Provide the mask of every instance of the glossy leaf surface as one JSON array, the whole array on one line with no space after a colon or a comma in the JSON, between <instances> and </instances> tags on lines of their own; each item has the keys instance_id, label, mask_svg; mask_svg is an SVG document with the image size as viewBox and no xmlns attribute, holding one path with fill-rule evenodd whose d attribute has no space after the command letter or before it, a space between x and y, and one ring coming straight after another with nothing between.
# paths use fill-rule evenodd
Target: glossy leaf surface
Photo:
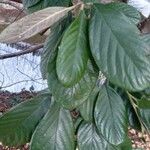
<instances>
[{"instance_id":1,"label":"glossy leaf surface","mask_svg":"<svg viewBox=\"0 0 150 150\"><path fill-rule=\"evenodd\" d=\"M118 11L122 13L129 18L132 23L137 24L140 22L141 16L137 9L131 6L124 3L117 2L119 3L112 3L108 4L109 8L110 6L111 8L116 10L117 11Z\"/></svg>"},{"instance_id":2,"label":"glossy leaf surface","mask_svg":"<svg viewBox=\"0 0 150 150\"><path fill-rule=\"evenodd\" d=\"M91 50L94 58L99 68L110 81L118 86L129 90L134 91L142 90L149 86L150 80L150 65L148 56L148 52L146 44L142 41L138 31L135 25L130 22L126 16L112 8L108 5L94 4L93 9L93 15L90 24L89 33L90 31L90 40Z\"/></svg>"},{"instance_id":3,"label":"glossy leaf surface","mask_svg":"<svg viewBox=\"0 0 150 150\"><path fill-rule=\"evenodd\" d=\"M68 7L71 3L71 1L69 0L23 0L23 4L25 8L26 8L29 13L32 13L41 9L43 9L47 7L54 6L61 6Z\"/></svg>"},{"instance_id":4,"label":"glossy leaf surface","mask_svg":"<svg viewBox=\"0 0 150 150\"><path fill-rule=\"evenodd\" d=\"M44 0L44 6L63 6L67 7L71 4L71 0Z\"/></svg>"},{"instance_id":5,"label":"glossy leaf surface","mask_svg":"<svg viewBox=\"0 0 150 150\"><path fill-rule=\"evenodd\" d=\"M111 88L106 86L103 86L99 93L95 107L95 111L94 114L96 125L100 133L111 143L115 145L117 145L123 142L126 135L128 125L127 124L127 118L125 108L123 101L119 95Z\"/></svg>"},{"instance_id":6,"label":"glossy leaf surface","mask_svg":"<svg viewBox=\"0 0 150 150\"><path fill-rule=\"evenodd\" d=\"M62 25L61 24L60 22L59 24L58 24L51 28L51 32L49 36L47 38L44 45L43 51L41 55L41 60L40 67L43 79L46 79L47 70L48 66L48 64L52 56L50 55L53 55L54 51L56 51L61 38L62 33L63 29ZM52 59L51 61L53 61Z\"/></svg>"},{"instance_id":7,"label":"glossy leaf surface","mask_svg":"<svg viewBox=\"0 0 150 150\"><path fill-rule=\"evenodd\" d=\"M52 71L51 69L51 72L49 71L47 79L48 79L48 82L49 88L55 98L63 107L67 108L72 109L80 105L88 98L92 91L96 83L96 78L94 77L90 77L88 73L86 73L79 83L75 84L73 87L67 88L62 85L59 81L57 77L57 75L55 71L55 68L53 68L54 70ZM49 66L48 68L50 68Z\"/></svg>"},{"instance_id":8,"label":"glossy leaf surface","mask_svg":"<svg viewBox=\"0 0 150 150\"><path fill-rule=\"evenodd\" d=\"M90 122L88 121L92 122L93 121L94 113L94 108L96 100L98 93L99 89L98 91L98 88L94 88L94 89L91 93L90 95L85 102L78 107L79 111L80 112L82 117L83 117L84 120Z\"/></svg>"},{"instance_id":9,"label":"glossy leaf surface","mask_svg":"<svg viewBox=\"0 0 150 150\"><path fill-rule=\"evenodd\" d=\"M42 0L22 0L24 7L27 8L35 5Z\"/></svg>"},{"instance_id":10,"label":"glossy leaf surface","mask_svg":"<svg viewBox=\"0 0 150 150\"><path fill-rule=\"evenodd\" d=\"M145 128L146 128L146 131L149 132L150 132L150 109L139 109L139 116L140 116Z\"/></svg>"},{"instance_id":11,"label":"glossy leaf surface","mask_svg":"<svg viewBox=\"0 0 150 150\"><path fill-rule=\"evenodd\" d=\"M112 145L105 140L102 135L99 135L96 130L97 130L95 126L91 122L91 124L83 122L79 128L77 136L79 150L119 150L116 146Z\"/></svg>"},{"instance_id":12,"label":"glossy leaf surface","mask_svg":"<svg viewBox=\"0 0 150 150\"><path fill-rule=\"evenodd\" d=\"M81 11L79 17L77 17L73 23L69 26L64 35L62 39L58 53L56 66L57 72L58 77L61 83L66 86L71 86L76 84L83 76L87 65L88 55L87 36L87 21L86 16L84 11Z\"/></svg>"},{"instance_id":13,"label":"glossy leaf surface","mask_svg":"<svg viewBox=\"0 0 150 150\"><path fill-rule=\"evenodd\" d=\"M91 93L93 89L96 84L96 82L97 78L95 76L91 76L89 72L87 71L82 79L78 83L71 87L70 88L64 87L58 79L58 77L56 73L56 65L57 49L55 49L51 54L49 59L48 68L48 72L47 76L48 84L50 90L52 94L59 103L64 107L70 109L72 109L80 105L88 98Z\"/></svg>"},{"instance_id":14,"label":"glossy leaf surface","mask_svg":"<svg viewBox=\"0 0 150 150\"><path fill-rule=\"evenodd\" d=\"M47 111L50 105L50 96L47 96L47 94L44 96L45 95L37 97L32 100L26 101L22 103L11 109L1 117L0 118L0 142L1 140L3 144L11 146L18 146L29 142L32 134L34 130L40 121Z\"/></svg>"},{"instance_id":15,"label":"glossy leaf surface","mask_svg":"<svg viewBox=\"0 0 150 150\"><path fill-rule=\"evenodd\" d=\"M31 142L31 150L74 150L75 146L74 140L74 131L73 122L69 111L59 107L58 105L54 104L50 109L42 120L39 125L36 129L33 135Z\"/></svg>"}]
</instances>

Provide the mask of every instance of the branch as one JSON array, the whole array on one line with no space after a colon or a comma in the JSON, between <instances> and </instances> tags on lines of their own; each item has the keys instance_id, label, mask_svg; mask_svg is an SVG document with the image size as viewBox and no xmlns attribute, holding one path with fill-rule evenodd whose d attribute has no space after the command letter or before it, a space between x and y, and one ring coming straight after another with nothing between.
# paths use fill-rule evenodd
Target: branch
<instances>
[{"instance_id":1,"label":"branch","mask_svg":"<svg viewBox=\"0 0 150 150\"><path fill-rule=\"evenodd\" d=\"M15 57L23 55L34 52L39 49L42 48L43 48L43 44L39 44L39 45L34 46L26 50L13 53L8 54L0 55L0 60L1 60L9 58Z\"/></svg>"},{"instance_id":2,"label":"branch","mask_svg":"<svg viewBox=\"0 0 150 150\"><path fill-rule=\"evenodd\" d=\"M20 3L9 1L11 0L0 0L0 3L6 4L14 7L19 10L22 10L23 8L23 7Z\"/></svg>"},{"instance_id":3,"label":"branch","mask_svg":"<svg viewBox=\"0 0 150 150\"><path fill-rule=\"evenodd\" d=\"M17 84L19 84L25 82L30 82L32 80L24 80L20 81L13 83L12 84L1 87L0 86L0 90L6 88L13 86ZM41 78L37 78L39 79L34 79L34 81L37 81L43 79ZM44 85L41 83L40 83L40 84Z\"/></svg>"}]
</instances>

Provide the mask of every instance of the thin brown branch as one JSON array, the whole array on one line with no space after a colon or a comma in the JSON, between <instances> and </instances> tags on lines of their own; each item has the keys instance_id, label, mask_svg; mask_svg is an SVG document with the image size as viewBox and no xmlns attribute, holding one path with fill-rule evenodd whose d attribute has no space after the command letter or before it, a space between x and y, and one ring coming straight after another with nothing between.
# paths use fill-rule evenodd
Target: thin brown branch
<instances>
[{"instance_id":1,"label":"thin brown branch","mask_svg":"<svg viewBox=\"0 0 150 150\"><path fill-rule=\"evenodd\" d=\"M1 60L5 59L19 56L31 53L36 51L41 48L43 48L43 44L39 44L37 45L32 47L26 50L13 53L8 54L0 55L0 60Z\"/></svg>"},{"instance_id":2,"label":"thin brown branch","mask_svg":"<svg viewBox=\"0 0 150 150\"><path fill-rule=\"evenodd\" d=\"M35 81L35 79L21 71L22 70L17 69L17 71L18 71L23 75L30 79L30 81L36 82L37 83L43 85L43 84L37 81ZM40 79L42 79L41 77Z\"/></svg>"},{"instance_id":3,"label":"thin brown branch","mask_svg":"<svg viewBox=\"0 0 150 150\"><path fill-rule=\"evenodd\" d=\"M24 9L23 8L22 4L8 0L0 0L0 3L6 4L16 8L16 9L20 10Z\"/></svg>"}]
</instances>

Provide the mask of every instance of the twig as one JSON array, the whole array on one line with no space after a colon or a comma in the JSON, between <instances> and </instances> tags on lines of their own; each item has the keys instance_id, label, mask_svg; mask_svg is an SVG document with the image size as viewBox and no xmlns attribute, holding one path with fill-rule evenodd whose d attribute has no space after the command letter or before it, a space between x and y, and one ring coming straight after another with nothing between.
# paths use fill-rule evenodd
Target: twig
<instances>
[{"instance_id":1,"label":"twig","mask_svg":"<svg viewBox=\"0 0 150 150\"><path fill-rule=\"evenodd\" d=\"M23 6L19 3L13 2L9 0L0 0L0 3L6 4L14 7L19 10L22 10L23 8Z\"/></svg>"},{"instance_id":2,"label":"twig","mask_svg":"<svg viewBox=\"0 0 150 150\"><path fill-rule=\"evenodd\" d=\"M43 85L43 84L37 81L34 80L36 79L34 79L28 75L18 69L16 70L18 71L22 74L27 77L32 81L37 83ZM42 79L41 77L40 79Z\"/></svg>"},{"instance_id":3,"label":"twig","mask_svg":"<svg viewBox=\"0 0 150 150\"><path fill-rule=\"evenodd\" d=\"M5 59L19 56L23 55L34 52L39 49L42 48L43 48L43 44L39 44L26 50L13 53L8 54L0 55L0 60L1 60Z\"/></svg>"},{"instance_id":4,"label":"twig","mask_svg":"<svg viewBox=\"0 0 150 150\"><path fill-rule=\"evenodd\" d=\"M20 81L13 83L12 84L1 87L0 88L1 89L7 88L15 85L18 84L25 82L30 82L32 80L23 80L21 81ZM39 78L37 79L33 79L36 81L37 80L41 80L43 78ZM41 82L41 84L42 84L42 83Z\"/></svg>"},{"instance_id":5,"label":"twig","mask_svg":"<svg viewBox=\"0 0 150 150\"><path fill-rule=\"evenodd\" d=\"M20 10L18 14L15 18L12 23L16 21L18 19L19 19L20 16L24 13L25 14L24 10L26 9L23 8L21 9Z\"/></svg>"},{"instance_id":6,"label":"twig","mask_svg":"<svg viewBox=\"0 0 150 150\"><path fill-rule=\"evenodd\" d=\"M0 81L1 82L1 86L0 87L2 87L4 83L4 74L0 72L0 73L2 76L2 81Z\"/></svg>"},{"instance_id":7,"label":"twig","mask_svg":"<svg viewBox=\"0 0 150 150\"><path fill-rule=\"evenodd\" d=\"M141 118L138 112L138 108L134 102L136 98L133 97L128 91L126 92L129 98L129 100L136 114L137 117L141 125L141 128L142 128L142 132L144 132L144 128L148 133L149 130L147 126ZM134 98L134 99L133 98ZM134 100L134 101L133 100Z\"/></svg>"}]
</instances>

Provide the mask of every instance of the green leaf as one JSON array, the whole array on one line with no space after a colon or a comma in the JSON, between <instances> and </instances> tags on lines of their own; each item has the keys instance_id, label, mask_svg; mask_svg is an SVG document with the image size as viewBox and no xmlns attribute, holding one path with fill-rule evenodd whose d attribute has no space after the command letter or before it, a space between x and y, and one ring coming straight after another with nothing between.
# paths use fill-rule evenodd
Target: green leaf
<instances>
[{"instance_id":1,"label":"green leaf","mask_svg":"<svg viewBox=\"0 0 150 150\"><path fill-rule=\"evenodd\" d=\"M83 120L83 118L79 116L78 115L77 119L74 120L74 126L75 130L77 130L82 122Z\"/></svg>"},{"instance_id":2,"label":"green leaf","mask_svg":"<svg viewBox=\"0 0 150 150\"><path fill-rule=\"evenodd\" d=\"M142 36L142 40L144 40L144 42L148 45L149 53L150 56L150 34L146 34Z\"/></svg>"},{"instance_id":3,"label":"green leaf","mask_svg":"<svg viewBox=\"0 0 150 150\"><path fill-rule=\"evenodd\" d=\"M86 101L78 107L79 111L81 114L81 115L85 121L92 122L93 121L94 113L93 115L94 111L94 105L99 91L98 88L94 88L94 89Z\"/></svg>"},{"instance_id":4,"label":"green leaf","mask_svg":"<svg viewBox=\"0 0 150 150\"><path fill-rule=\"evenodd\" d=\"M84 123L84 122L80 125L77 135L77 139L79 150L118 150L118 148L116 146L112 145L105 140L101 135L98 135L96 127L95 128L94 124Z\"/></svg>"},{"instance_id":5,"label":"green leaf","mask_svg":"<svg viewBox=\"0 0 150 150\"><path fill-rule=\"evenodd\" d=\"M138 10L135 8L129 5L128 5L125 3L117 2L119 3L111 3L107 5L112 9L113 9L122 13L127 17L129 18L131 22L135 24L139 23L139 22L141 18L141 16Z\"/></svg>"},{"instance_id":6,"label":"green leaf","mask_svg":"<svg viewBox=\"0 0 150 150\"><path fill-rule=\"evenodd\" d=\"M119 145L118 144L118 148L120 148L120 150L132 150L132 143L131 139L127 137L125 141Z\"/></svg>"},{"instance_id":7,"label":"green leaf","mask_svg":"<svg viewBox=\"0 0 150 150\"><path fill-rule=\"evenodd\" d=\"M59 93L60 91L59 97L60 95L59 103L61 103L61 105L67 108L72 109L82 104L90 95L96 84L96 79L95 77L91 77L88 73L85 73L84 77L80 80L81 81L73 86L74 87L68 88L63 88L65 87L60 88Z\"/></svg>"},{"instance_id":8,"label":"green leaf","mask_svg":"<svg viewBox=\"0 0 150 150\"><path fill-rule=\"evenodd\" d=\"M48 86L52 94L55 98L57 102L59 102L62 106L66 108L71 109L75 108L80 105L88 98L96 84L96 82L97 78L94 76L92 76L88 73L90 72L86 72L84 76L80 81L80 82L75 85L72 87L68 88L63 86L58 79L56 72L56 63L57 49L53 51L52 52L49 59L48 68L47 81L48 79Z\"/></svg>"},{"instance_id":9,"label":"green leaf","mask_svg":"<svg viewBox=\"0 0 150 150\"><path fill-rule=\"evenodd\" d=\"M79 148L81 150L98 150L105 149L106 145L106 144L107 143L103 142L103 138L99 137L99 136L96 131L96 129L94 125L95 124L82 123L80 127L79 128L77 135L77 139Z\"/></svg>"},{"instance_id":10,"label":"green leaf","mask_svg":"<svg viewBox=\"0 0 150 150\"><path fill-rule=\"evenodd\" d=\"M75 141L74 136L75 138L74 131L73 122L69 111L61 108L56 104L54 104L47 113L38 126L35 131L32 137L31 144L31 150L74 150L75 148Z\"/></svg>"},{"instance_id":11,"label":"green leaf","mask_svg":"<svg viewBox=\"0 0 150 150\"><path fill-rule=\"evenodd\" d=\"M97 78L99 75L99 69L95 63L93 58L90 58L88 61L87 66L87 70L91 76L93 76Z\"/></svg>"},{"instance_id":12,"label":"green leaf","mask_svg":"<svg viewBox=\"0 0 150 150\"><path fill-rule=\"evenodd\" d=\"M57 48L60 41L63 29L61 28L63 28L61 24L58 24L56 25L55 26L51 28L51 32L47 39L46 40L45 44L44 45L43 51L41 55L41 60L40 67L43 79L46 79L47 69L49 60L50 61L54 61L50 59L52 58L50 57L54 57L50 55L53 55Z\"/></svg>"},{"instance_id":13,"label":"green leaf","mask_svg":"<svg viewBox=\"0 0 150 150\"><path fill-rule=\"evenodd\" d=\"M140 34L138 30L134 24L132 24L126 16L107 5L97 4L93 4L93 15L90 22L89 32L91 49L94 58L99 68L108 79L114 84L118 86L129 90L134 91L142 90L149 86L150 76L150 65L149 60L147 56L147 48L145 43L141 39Z\"/></svg>"},{"instance_id":14,"label":"green leaf","mask_svg":"<svg viewBox=\"0 0 150 150\"><path fill-rule=\"evenodd\" d=\"M68 7L70 5L71 1L69 0L23 0L24 7L26 8L29 13L32 13L39 10L43 9L47 7L54 6L61 6Z\"/></svg>"},{"instance_id":15,"label":"green leaf","mask_svg":"<svg viewBox=\"0 0 150 150\"><path fill-rule=\"evenodd\" d=\"M96 3L102 1L100 0L83 0L84 3L93 3L91 2Z\"/></svg>"},{"instance_id":16,"label":"green leaf","mask_svg":"<svg viewBox=\"0 0 150 150\"><path fill-rule=\"evenodd\" d=\"M50 96L46 95L43 94L43 95L36 97L32 100L27 101L20 104L13 108L2 116L1 118L0 116L0 141L5 145L14 146L18 146L29 142L32 134L35 128L44 115L47 111L49 106L50 106Z\"/></svg>"},{"instance_id":17,"label":"green leaf","mask_svg":"<svg viewBox=\"0 0 150 150\"><path fill-rule=\"evenodd\" d=\"M150 129L150 109L139 109L139 114L144 125L148 131L149 133Z\"/></svg>"},{"instance_id":18,"label":"green leaf","mask_svg":"<svg viewBox=\"0 0 150 150\"><path fill-rule=\"evenodd\" d=\"M134 109L133 108L133 107L130 102L128 95L126 93L122 93L124 94L121 94L122 99L123 99L127 114L128 118L128 123L130 127L136 130L142 131L141 130L141 125L139 121L139 119Z\"/></svg>"},{"instance_id":19,"label":"green leaf","mask_svg":"<svg viewBox=\"0 0 150 150\"><path fill-rule=\"evenodd\" d=\"M144 37L143 38L144 40L149 46L150 48L150 34L146 34L142 36Z\"/></svg>"},{"instance_id":20,"label":"green leaf","mask_svg":"<svg viewBox=\"0 0 150 150\"><path fill-rule=\"evenodd\" d=\"M24 7L27 8L35 5L41 1L42 0L22 0L23 2Z\"/></svg>"},{"instance_id":21,"label":"green leaf","mask_svg":"<svg viewBox=\"0 0 150 150\"><path fill-rule=\"evenodd\" d=\"M150 109L150 100L146 99L142 99L138 101L138 107L142 109Z\"/></svg>"},{"instance_id":22,"label":"green leaf","mask_svg":"<svg viewBox=\"0 0 150 150\"><path fill-rule=\"evenodd\" d=\"M113 145L107 142L106 149L107 150L123 150L121 149L116 145Z\"/></svg>"},{"instance_id":23,"label":"green leaf","mask_svg":"<svg viewBox=\"0 0 150 150\"><path fill-rule=\"evenodd\" d=\"M80 81L80 82L76 84L72 87L68 88L63 86L58 79L56 72L56 64L57 50L59 49L53 49L49 57L48 69L47 78L48 82L48 86L53 96L55 97L56 101L60 103L60 105L68 109L72 109L75 108L80 105L88 98L96 84L96 82L97 78L95 76L91 76L91 74L87 71L84 76ZM91 67L89 68L93 68L91 63ZM92 71L93 73L93 70Z\"/></svg>"},{"instance_id":24,"label":"green leaf","mask_svg":"<svg viewBox=\"0 0 150 150\"><path fill-rule=\"evenodd\" d=\"M50 34L46 40L44 46L41 56L40 69L42 76L43 79L46 79L47 70L49 59L50 56L54 48L55 49L56 49L58 45L59 44L56 44L58 41L60 33L59 27L55 27L57 28L53 28L57 30L52 30Z\"/></svg>"},{"instance_id":25,"label":"green leaf","mask_svg":"<svg viewBox=\"0 0 150 150\"><path fill-rule=\"evenodd\" d=\"M46 8L46 7L44 7L44 1L43 0L41 0L36 5L32 5L32 6L26 8L28 13L30 14L30 13L32 13L37 11ZM48 7L48 6L47 6Z\"/></svg>"},{"instance_id":26,"label":"green leaf","mask_svg":"<svg viewBox=\"0 0 150 150\"><path fill-rule=\"evenodd\" d=\"M122 99L121 98L112 88L103 86L99 93L99 95L96 103L94 115L95 119L96 125L99 131L108 141L109 142L115 145L117 145L123 142L126 136L128 124L127 126L127 118L124 104Z\"/></svg>"},{"instance_id":27,"label":"green leaf","mask_svg":"<svg viewBox=\"0 0 150 150\"><path fill-rule=\"evenodd\" d=\"M126 105L128 116L129 126L134 129L137 130L141 131L141 125L137 116L137 115L134 110L132 106L131 107L131 103L130 106L128 104L128 109Z\"/></svg>"},{"instance_id":28,"label":"green leaf","mask_svg":"<svg viewBox=\"0 0 150 150\"><path fill-rule=\"evenodd\" d=\"M49 88L56 100L58 102L64 107L70 109L72 109L80 105L88 98L91 93L93 89L96 84L96 79L95 77L91 77L88 73L85 73L84 77L80 80L80 82L76 84L72 87L68 88L63 86L59 81L57 77L57 76L54 64L53 66L51 63L49 67L48 65L48 75L47 80L48 78L48 84Z\"/></svg>"},{"instance_id":29,"label":"green leaf","mask_svg":"<svg viewBox=\"0 0 150 150\"><path fill-rule=\"evenodd\" d=\"M88 56L87 31L87 19L84 11L81 11L79 16L73 22L66 31L61 42L60 47L58 53L56 67L58 77L61 83L66 86L72 86L79 82L83 76L87 65Z\"/></svg>"},{"instance_id":30,"label":"green leaf","mask_svg":"<svg viewBox=\"0 0 150 150\"><path fill-rule=\"evenodd\" d=\"M71 4L71 0L44 0L44 5L45 7L50 6L63 6L67 7Z\"/></svg>"}]
</instances>

